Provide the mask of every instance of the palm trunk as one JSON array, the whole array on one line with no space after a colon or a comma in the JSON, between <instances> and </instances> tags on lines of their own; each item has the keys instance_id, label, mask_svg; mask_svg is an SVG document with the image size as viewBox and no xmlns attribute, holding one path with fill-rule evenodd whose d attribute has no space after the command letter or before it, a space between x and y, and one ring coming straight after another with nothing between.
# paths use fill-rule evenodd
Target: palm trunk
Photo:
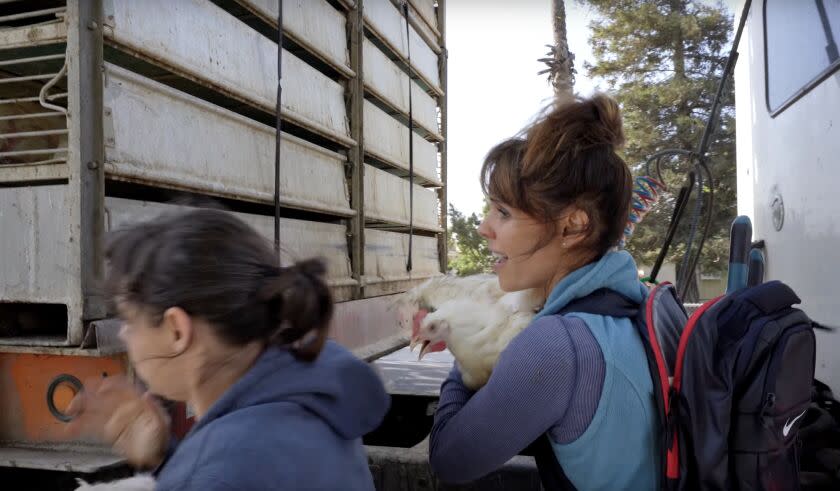
<instances>
[{"instance_id":1,"label":"palm trunk","mask_svg":"<svg viewBox=\"0 0 840 491\"><path fill-rule=\"evenodd\" d=\"M553 16L555 49L554 50L554 58L551 75L551 80L556 96L571 96L573 93L574 77L573 57L568 48L566 25L566 17L564 0L553 0Z\"/></svg>"}]
</instances>

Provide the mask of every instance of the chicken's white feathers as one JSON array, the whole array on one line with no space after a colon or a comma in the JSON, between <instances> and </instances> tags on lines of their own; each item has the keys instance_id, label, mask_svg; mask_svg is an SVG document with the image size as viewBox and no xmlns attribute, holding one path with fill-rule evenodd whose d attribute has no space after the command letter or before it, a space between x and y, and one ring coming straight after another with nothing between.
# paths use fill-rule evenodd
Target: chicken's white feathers
<instances>
[{"instance_id":1,"label":"chicken's white feathers","mask_svg":"<svg viewBox=\"0 0 840 491\"><path fill-rule=\"evenodd\" d=\"M526 328L534 316L534 311L512 311L509 307L500 302L488 304L469 299L445 302L435 311L428 314L421 323L421 332L433 331L439 333L458 363L464 384L469 388L475 390L486 384L501 353L516 335Z\"/></svg>"},{"instance_id":2,"label":"chicken's white feathers","mask_svg":"<svg viewBox=\"0 0 840 491\"><path fill-rule=\"evenodd\" d=\"M482 274L462 277L448 275L431 278L400 296L398 302L400 323L404 328L412 328L412 347L418 342L425 342L420 357L427 346L443 341L457 360L465 385L474 390L486 384L500 354L512 339L528 325L535 314L542 306L544 299L538 290L534 289L506 293L500 288L497 275ZM420 323L419 329L414 324L414 317L421 309L429 312Z\"/></svg>"},{"instance_id":3,"label":"chicken's white feathers","mask_svg":"<svg viewBox=\"0 0 840 491\"><path fill-rule=\"evenodd\" d=\"M495 275L487 274L479 274L462 277L449 275L438 276L431 278L403 294L401 301L417 304L421 309L432 309L447 301L462 298L471 298L483 301L491 301L502 297L505 293L499 286L498 279Z\"/></svg>"},{"instance_id":4,"label":"chicken's white feathers","mask_svg":"<svg viewBox=\"0 0 840 491\"><path fill-rule=\"evenodd\" d=\"M155 478L148 474L139 474L128 478L107 482L102 482L93 484L89 484L81 479L77 479L78 486L75 491L103 491L107 490L112 491L154 491L156 484Z\"/></svg>"}]
</instances>

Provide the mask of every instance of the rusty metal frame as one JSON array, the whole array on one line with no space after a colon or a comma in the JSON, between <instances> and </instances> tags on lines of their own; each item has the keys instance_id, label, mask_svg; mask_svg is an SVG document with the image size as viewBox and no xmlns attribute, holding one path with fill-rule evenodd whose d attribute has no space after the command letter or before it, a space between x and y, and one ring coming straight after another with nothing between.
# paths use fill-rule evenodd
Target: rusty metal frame
<instances>
[{"instance_id":1,"label":"rusty metal frame","mask_svg":"<svg viewBox=\"0 0 840 491\"><path fill-rule=\"evenodd\" d=\"M354 298L364 298L364 274L365 270L364 257L365 238L364 240L365 222L364 189L364 139L363 135L364 113L363 41L364 37L363 0L357 0L353 9L348 12L348 31L351 69L357 74L348 81L350 125L351 138L357 143L348 150L351 197L351 208L357 213L348 222L348 234L352 276L357 282Z\"/></svg>"},{"instance_id":2,"label":"rusty metal frame","mask_svg":"<svg viewBox=\"0 0 840 491\"><path fill-rule=\"evenodd\" d=\"M439 258L442 272L446 273L448 262L448 199L447 195L448 183L447 170L448 114L447 110L448 100L448 50L446 46L445 14L446 0L438 0L437 13L438 28L440 32L441 50L439 57L439 64L441 88L443 93L439 97L440 119L440 131L443 138L438 144L440 155L440 180L444 185L437 189L441 208L440 215L442 232L439 236Z\"/></svg>"},{"instance_id":3,"label":"rusty metal frame","mask_svg":"<svg viewBox=\"0 0 840 491\"><path fill-rule=\"evenodd\" d=\"M78 160L72 164L78 165L78 183L80 191L81 290L83 303L82 312L83 321L105 318L107 313L105 301L100 289L104 268L104 186L103 83L103 57L102 0L74 0L68 3L68 9L76 8L78 15L70 17L77 23L71 26L68 35L68 52L77 57L75 65L70 65L68 84L79 88L76 97L71 98L71 123L78 138ZM81 344L83 333L69 333L69 343Z\"/></svg>"},{"instance_id":4,"label":"rusty metal frame","mask_svg":"<svg viewBox=\"0 0 840 491\"><path fill-rule=\"evenodd\" d=\"M65 22L55 21L57 22L41 25L36 29L20 28L0 30L0 39L4 48L11 49L25 47L38 46L60 42L64 40L66 36L66 26Z\"/></svg>"},{"instance_id":5,"label":"rusty metal frame","mask_svg":"<svg viewBox=\"0 0 840 491\"><path fill-rule=\"evenodd\" d=\"M336 0L338 4L340 4L341 7L347 11L353 10L357 5L356 4L362 2L355 2L352 0Z\"/></svg>"}]
</instances>

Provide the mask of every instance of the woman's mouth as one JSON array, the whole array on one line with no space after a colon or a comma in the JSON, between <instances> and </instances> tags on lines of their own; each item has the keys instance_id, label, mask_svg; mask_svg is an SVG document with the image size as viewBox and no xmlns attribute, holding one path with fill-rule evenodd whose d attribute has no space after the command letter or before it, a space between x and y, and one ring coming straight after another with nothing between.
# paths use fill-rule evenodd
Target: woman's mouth
<instances>
[{"instance_id":1,"label":"woman's mouth","mask_svg":"<svg viewBox=\"0 0 840 491\"><path fill-rule=\"evenodd\" d=\"M494 265L494 269L497 270L507 262L508 258L508 257L500 253L494 252L492 252L492 255L495 260Z\"/></svg>"}]
</instances>

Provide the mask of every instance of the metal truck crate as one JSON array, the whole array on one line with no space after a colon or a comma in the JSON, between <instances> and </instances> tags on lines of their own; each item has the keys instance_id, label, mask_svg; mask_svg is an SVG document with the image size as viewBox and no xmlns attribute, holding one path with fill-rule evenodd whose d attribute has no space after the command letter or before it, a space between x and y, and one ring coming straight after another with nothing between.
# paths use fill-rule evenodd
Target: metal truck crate
<instances>
[{"instance_id":1,"label":"metal truck crate","mask_svg":"<svg viewBox=\"0 0 840 491\"><path fill-rule=\"evenodd\" d=\"M366 90L375 95L404 115L408 115L409 111L408 89L409 85L409 76L394 61L390 59L376 46L370 41L366 39L363 47L366 78L365 83ZM415 125L419 126L437 140L441 140L437 111L437 102L414 81L410 83L412 102L411 107Z\"/></svg>"},{"instance_id":2,"label":"metal truck crate","mask_svg":"<svg viewBox=\"0 0 840 491\"><path fill-rule=\"evenodd\" d=\"M204 206L208 199L218 201L272 239L277 226L283 263L316 255L327 259L327 279L338 302L330 335L365 359L374 359L407 344L405 334L398 329L390 296L444 271L446 260L446 62L443 29L443 0L411 0L407 20L394 0L296 0L284 1L282 67L280 166L275 168L278 31L275 0L16 0L0 2L0 379L5 397L0 419L0 465L90 473L113 466L120 460L102 449L89 449L82 440L63 442L63 421L50 409L48 401L69 400L74 389L65 385L51 395L53 381L130 372L116 334L119 323L107 309L100 285L106 266L102 252L108 231L183 206ZM411 67L404 39L407 23L410 30ZM411 97L414 134L409 133L408 93Z\"/></svg>"},{"instance_id":3,"label":"metal truck crate","mask_svg":"<svg viewBox=\"0 0 840 491\"><path fill-rule=\"evenodd\" d=\"M352 293L351 287L357 283L352 279L344 225L281 218L280 227L283 247L280 252L281 263L286 264L314 257L321 257L326 261L327 269L326 277L338 301L349 299ZM106 198L106 216L107 230L112 231L136 223L152 219L163 214L188 210L189 207L116 198ZM274 238L274 226L272 217L241 213L232 213L252 226L271 242Z\"/></svg>"},{"instance_id":4,"label":"metal truck crate","mask_svg":"<svg viewBox=\"0 0 840 491\"><path fill-rule=\"evenodd\" d=\"M273 222L275 128L243 107L255 108L270 116L276 101L276 42L210 0L162 1L103 0L86 2L70 1L66 6L39 10L37 2L15 2L23 12L0 18L0 196L0 243L6 260L0 268L0 315L16 316L41 305L50 328L31 335L0 335L0 345L80 346L89 322L108 316L97 283L103 274L102 243L116 216L129 216L161 206L180 195L223 199L234 210L248 208L263 229ZM396 53L373 43L374 29L364 24L362 12L352 5L343 11L324 0L310 4L290 3L288 24L295 37L306 38L313 52L302 59L284 51L283 119L294 124L282 136L277 198L281 209L305 211L301 222L330 236L331 281L340 300L393 293L442 270L445 163L443 131L445 95L424 92L421 78L410 79ZM322 239L280 220L281 237L295 250L318 250ZM313 56L339 66L356 61L336 79L305 61ZM373 1L369 13L383 27L380 9L390 8L397 28L407 25L394 4ZM364 97L364 86L357 86L365 65L372 71L365 78L374 98L399 112L394 116ZM271 3L242 0L238 4L258 13L270 27ZM416 131L411 135L405 119L409 85L413 93ZM406 261L411 242L414 268L410 273L395 264ZM413 215L409 196L411 160L414 164ZM309 24L322 13L327 19L317 27ZM368 65L357 63L366 49L370 58ZM136 204L125 212L121 199ZM415 8L409 23L420 22ZM411 75L422 76L418 63ZM409 156L410 134L415 152ZM421 234L410 238L409 229Z\"/></svg>"},{"instance_id":5,"label":"metal truck crate","mask_svg":"<svg viewBox=\"0 0 840 491\"><path fill-rule=\"evenodd\" d=\"M365 166L365 212L367 220L376 220L406 226L410 225L411 218L410 213L411 208L409 186L409 181L393 175L369 165ZM437 195L434 191L415 184L414 189L413 204L414 214L413 218L415 227L429 231L441 232Z\"/></svg>"},{"instance_id":6,"label":"metal truck crate","mask_svg":"<svg viewBox=\"0 0 840 491\"><path fill-rule=\"evenodd\" d=\"M106 173L120 179L187 190L229 198L266 203L273 203L274 175L275 129L111 64L106 64L104 113ZM286 164L280 167L280 200L286 206L346 216L353 215L344 173L346 157L285 133L281 139L281 153Z\"/></svg>"},{"instance_id":7,"label":"metal truck crate","mask_svg":"<svg viewBox=\"0 0 840 491\"><path fill-rule=\"evenodd\" d=\"M103 0L105 33L109 41L137 56L165 66L174 72L243 101L269 113L275 113L277 87L277 44L207 0L172 1L168 0ZM284 50L282 59L284 74L282 106L288 118L318 133L347 145L351 144L343 87L297 57Z\"/></svg>"},{"instance_id":8,"label":"metal truck crate","mask_svg":"<svg viewBox=\"0 0 840 491\"><path fill-rule=\"evenodd\" d=\"M409 153L409 128L366 99L364 103L364 113L365 121L364 128L365 148L367 153L377 159L404 170L408 170L410 166ZM441 181L438 172L438 151L436 145L415 134L413 142L414 173L429 183L440 185Z\"/></svg>"},{"instance_id":9,"label":"metal truck crate","mask_svg":"<svg viewBox=\"0 0 840 491\"><path fill-rule=\"evenodd\" d=\"M435 92L442 93L439 69L439 59L435 52L417 32L412 25L409 29L410 37L406 39L406 28L402 13L390 0L371 0L364 3L364 18L377 39L385 44L404 59L408 59L408 50L410 46L412 63L416 68L424 82Z\"/></svg>"},{"instance_id":10,"label":"metal truck crate","mask_svg":"<svg viewBox=\"0 0 840 491\"><path fill-rule=\"evenodd\" d=\"M347 20L343 12L338 10L324 0L284 0L283 7L284 34L305 47L331 66L345 75L351 77L355 74L350 65L349 52L345 25ZM241 5L258 16L265 22L275 28L277 27L278 11L278 0L235 0Z\"/></svg>"},{"instance_id":11,"label":"metal truck crate","mask_svg":"<svg viewBox=\"0 0 840 491\"><path fill-rule=\"evenodd\" d=\"M408 261L409 239L408 234L371 229L366 229L365 258L366 272L364 279L366 291L373 295L381 295L401 292L431 277L441 275L440 270L437 240L433 237L421 236L414 236L412 240L412 270L408 272L406 266Z\"/></svg>"}]
</instances>

